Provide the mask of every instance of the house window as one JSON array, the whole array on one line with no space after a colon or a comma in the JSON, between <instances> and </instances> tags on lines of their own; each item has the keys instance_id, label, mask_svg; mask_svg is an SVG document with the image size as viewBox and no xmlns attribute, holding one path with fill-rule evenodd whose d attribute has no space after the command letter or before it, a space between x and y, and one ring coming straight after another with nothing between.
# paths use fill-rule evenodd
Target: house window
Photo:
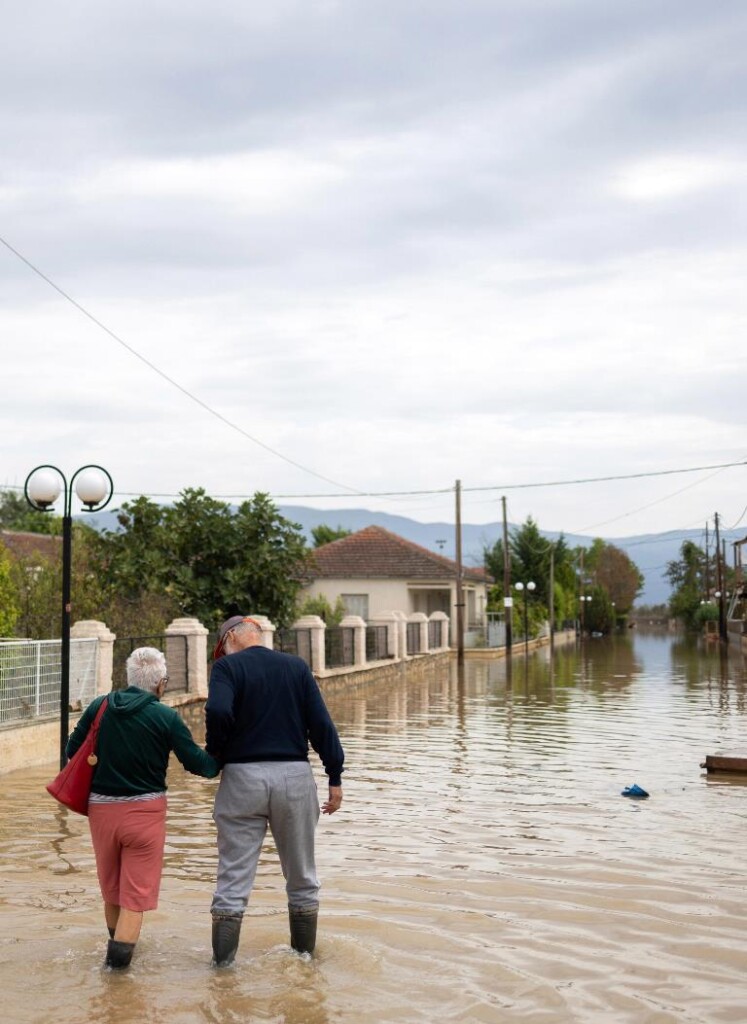
<instances>
[{"instance_id":1,"label":"house window","mask_svg":"<svg viewBox=\"0 0 747 1024\"><path fill-rule=\"evenodd\" d=\"M368 594L341 594L341 598L345 609L346 614L359 616L365 620L368 620L369 610L369 598Z\"/></svg>"}]
</instances>

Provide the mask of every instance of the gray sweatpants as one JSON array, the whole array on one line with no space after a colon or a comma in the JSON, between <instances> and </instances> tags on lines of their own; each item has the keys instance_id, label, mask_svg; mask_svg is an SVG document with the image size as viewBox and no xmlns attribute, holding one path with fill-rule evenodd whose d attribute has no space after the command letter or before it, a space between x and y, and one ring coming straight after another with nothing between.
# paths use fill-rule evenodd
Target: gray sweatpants
<instances>
[{"instance_id":1,"label":"gray sweatpants","mask_svg":"<svg viewBox=\"0 0 747 1024\"><path fill-rule=\"evenodd\" d=\"M257 762L225 765L216 796L213 815L217 830L219 859L216 888L210 911L219 914L243 914L253 885L263 842L269 825L278 853L285 881L289 906L300 909L318 906L319 885L315 867L314 840L320 809L312 768L308 762Z\"/></svg>"}]
</instances>

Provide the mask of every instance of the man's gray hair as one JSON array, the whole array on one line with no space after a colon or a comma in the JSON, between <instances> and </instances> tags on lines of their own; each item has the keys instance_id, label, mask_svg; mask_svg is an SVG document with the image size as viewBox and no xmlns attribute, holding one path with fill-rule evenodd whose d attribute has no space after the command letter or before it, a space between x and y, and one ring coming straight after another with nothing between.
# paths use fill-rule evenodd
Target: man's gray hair
<instances>
[{"instance_id":1,"label":"man's gray hair","mask_svg":"<svg viewBox=\"0 0 747 1024\"><path fill-rule=\"evenodd\" d=\"M133 686L149 692L155 692L159 684L167 675L167 669L165 655L159 650L152 647L142 647L134 650L126 661L127 686Z\"/></svg>"},{"instance_id":2,"label":"man's gray hair","mask_svg":"<svg viewBox=\"0 0 747 1024\"><path fill-rule=\"evenodd\" d=\"M263 634L263 631L261 625L253 620L249 619L241 622L232 628L231 632L239 634L251 633L261 638Z\"/></svg>"}]
</instances>

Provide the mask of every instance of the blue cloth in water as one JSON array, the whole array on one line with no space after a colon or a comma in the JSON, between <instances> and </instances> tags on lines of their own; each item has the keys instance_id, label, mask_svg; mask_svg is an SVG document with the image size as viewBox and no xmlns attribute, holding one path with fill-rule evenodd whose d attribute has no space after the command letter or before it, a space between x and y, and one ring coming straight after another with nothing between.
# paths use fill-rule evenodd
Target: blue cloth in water
<instances>
[{"instance_id":1,"label":"blue cloth in water","mask_svg":"<svg viewBox=\"0 0 747 1024\"><path fill-rule=\"evenodd\" d=\"M639 798L649 798L649 793L637 784L634 784L626 788L622 791L621 795L628 797Z\"/></svg>"}]
</instances>

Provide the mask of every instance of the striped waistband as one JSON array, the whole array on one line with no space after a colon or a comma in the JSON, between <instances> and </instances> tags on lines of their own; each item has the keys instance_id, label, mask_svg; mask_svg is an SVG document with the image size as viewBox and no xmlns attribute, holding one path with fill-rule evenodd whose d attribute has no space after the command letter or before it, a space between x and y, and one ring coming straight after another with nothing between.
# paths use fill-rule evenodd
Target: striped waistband
<instances>
[{"instance_id":1,"label":"striped waistband","mask_svg":"<svg viewBox=\"0 0 747 1024\"><path fill-rule=\"evenodd\" d=\"M89 804L104 804L147 801L157 800L166 796L166 791L155 792L142 794L123 796L113 796L94 793L90 793Z\"/></svg>"}]
</instances>

